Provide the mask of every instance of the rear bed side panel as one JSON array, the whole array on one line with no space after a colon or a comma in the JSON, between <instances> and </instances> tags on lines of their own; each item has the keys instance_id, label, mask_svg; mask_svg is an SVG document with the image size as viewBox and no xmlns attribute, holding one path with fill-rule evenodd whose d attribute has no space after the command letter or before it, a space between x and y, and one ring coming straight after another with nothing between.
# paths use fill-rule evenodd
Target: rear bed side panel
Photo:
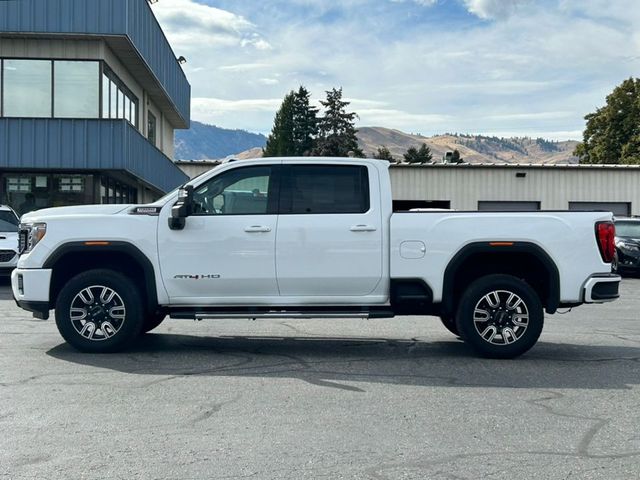
<instances>
[{"instance_id":1,"label":"rear bed side panel","mask_svg":"<svg viewBox=\"0 0 640 480\"><path fill-rule=\"evenodd\" d=\"M603 262L596 242L594 225L599 221L612 221L612 216L606 213L586 212L424 212L393 214L391 220L391 278L422 278L434 291L434 302L442 302L445 271L448 265L464 247L473 243L502 241L531 243L541 248L557 266L560 277L560 302L565 303L578 303L582 301L584 282L593 274L611 273L611 266ZM413 245L405 242L422 242L425 246L424 256L420 258L402 258L401 245L404 257L416 257L407 254L406 245Z\"/></svg>"}]
</instances>

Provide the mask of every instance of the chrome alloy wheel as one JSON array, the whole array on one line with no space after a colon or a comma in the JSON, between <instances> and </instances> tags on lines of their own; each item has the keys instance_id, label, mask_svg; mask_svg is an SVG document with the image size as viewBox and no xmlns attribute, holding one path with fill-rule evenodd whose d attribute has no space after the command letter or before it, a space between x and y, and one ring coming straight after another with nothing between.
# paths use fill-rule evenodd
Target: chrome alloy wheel
<instances>
[{"instance_id":1,"label":"chrome alloy wheel","mask_svg":"<svg viewBox=\"0 0 640 480\"><path fill-rule=\"evenodd\" d=\"M473 315L474 326L479 335L487 342L493 345L510 345L519 340L525 333L529 325L529 312L526 304L519 296L512 292L505 290L495 290L483 296L475 307Z\"/></svg>"},{"instance_id":2,"label":"chrome alloy wheel","mask_svg":"<svg viewBox=\"0 0 640 480\"><path fill-rule=\"evenodd\" d=\"M75 330L84 338L94 341L102 341L110 339L119 332L125 322L126 310L123 301L119 294L109 287L98 285L83 288L73 299L70 308L70 320Z\"/></svg>"}]
</instances>

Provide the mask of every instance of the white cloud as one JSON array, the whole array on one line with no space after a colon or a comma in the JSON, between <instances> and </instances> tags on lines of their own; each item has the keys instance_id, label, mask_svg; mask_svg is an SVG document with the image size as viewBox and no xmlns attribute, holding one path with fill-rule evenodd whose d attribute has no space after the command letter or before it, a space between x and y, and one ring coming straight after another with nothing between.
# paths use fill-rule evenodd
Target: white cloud
<instances>
[{"instance_id":1,"label":"white cloud","mask_svg":"<svg viewBox=\"0 0 640 480\"><path fill-rule=\"evenodd\" d=\"M173 0L169 1L159 2L152 5L154 13L163 26L165 32L173 47L191 49L195 47L216 46L228 46L239 45L244 47L248 46L263 50L270 48L270 44L257 33L255 25L242 16L234 14L228 11L202 4L192 0Z\"/></svg>"},{"instance_id":2,"label":"white cloud","mask_svg":"<svg viewBox=\"0 0 640 480\"><path fill-rule=\"evenodd\" d=\"M396 3L412 2L419 5L424 6L431 6L435 5L438 1L439 0L391 0L391 2Z\"/></svg>"},{"instance_id":3,"label":"white cloud","mask_svg":"<svg viewBox=\"0 0 640 480\"><path fill-rule=\"evenodd\" d=\"M486 118L492 120L546 120L565 119L573 116L573 112L563 111L556 112L533 112L517 113L499 114L487 116Z\"/></svg>"},{"instance_id":4,"label":"white cloud","mask_svg":"<svg viewBox=\"0 0 640 480\"><path fill-rule=\"evenodd\" d=\"M504 18L510 16L519 7L527 3L530 3L531 0L463 0L470 13L472 13L483 19L489 19Z\"/></svg>"},{"instance_id":5,"label":"white cloud","mask_svg":"<svg viewBox=\"0 0 640 480\"><path fill-rule=\"evenodd\" d=\"M158 2L153 9L166 5L165 16L159 18L168 35L177 35L182 44L169 37L178 54L184 54L190 59L185 68L193 88L193 119L229 127L268 132L284 94L302 84L312 92L314 102L323 97L325 90L342 86L352 109L361 115L360 125L375 125L428 134L446 132L482 133L513 132L519 135L560 137L564 133L573 137L584 127L584 115L602 105L607 94L622 80L640 71L640 15L636 0L547 0L543 3L523 0L442 0L423 10L399 2L369 0L290 0L285 10L279 0L266 0L257 4L245 0L226 3L234 5L233 13L198 4L195 0L175 0ZM509 11L508 20L480 22L470 18L450 28L445 10L455 1L468 6L478 17L500 20ZM196 12L197 21L190 17L184 29L173 6L201 6ZM203 22L207 25L206 42L199 33ZM259 40L267 41L268 47L260 49ZM459 10L454 21L461 22Z\"/></svg>"},{"instance_id":6,"label":"white cloud","mask_svg":"<svg viewBox=\"0 0 640 480\"><path fill-rule=\"evenodd\" d=\"M249 63L247 64L224 65L218 67L218 70L226 72L246 72L255 70L262 69L269 67L269 64L261 63Z\"/></svg>"},{"instance_id":7,"label":"white cloud","mask_svg":"<svg viewBox=\"0 0 640 480\"><path fill-rule=\"evenodd\" d=\"M192 106L195 111L215 113L213 114L232 112L250 112L261 111L274 112L282 103L282 98L268 99L254 99L228 100L216 98L192 98Z\"/></svg>"},{"instance_id":8,"label":"white cloud","mask_svg":"<svg viewBox=\"0 0 640 480\"><path fill-rule=\"evenodd\" d=\"M359 125L392 126L397 129L413 130L417 124L426 129L430 129L452 119L450 116L438 114L425 114L411 113L403 110L379 108L357 109L360 118Z\"/></svg>"},{"instance_id":9,"label":"white cloud","mask_svg":"<svg viewBox=\"0 0 640 480\"><path fill-rule=\"evenodd\" d=\"M271 126L275 113L282 103L282 98L264 98L231 100L216 98L204 98L198 97L192 99L192 118L205 123L217 125L229 128L239 128L257 132L267 133Z\"/></svg>"},{"instance_id":10,"label":"white cloud","mask_svg":"<svg viewBox=\"0 0 640 480\"><path fill-rule=\"evenodd\" d=\"M257 84L258 83L262 85L268 85L266 86L273 85L277 85L281 82L278 79L274 78L261 78L257 80Z\"/></svg>"}]
</instances>

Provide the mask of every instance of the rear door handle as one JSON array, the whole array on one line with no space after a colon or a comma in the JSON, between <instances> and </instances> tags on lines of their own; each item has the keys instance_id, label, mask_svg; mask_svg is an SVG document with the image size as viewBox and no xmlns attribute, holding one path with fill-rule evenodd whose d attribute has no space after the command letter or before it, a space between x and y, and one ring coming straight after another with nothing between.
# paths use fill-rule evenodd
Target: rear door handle
<instances>
[{"instance_id":1,"label":"rear door handle","mask_svg":"<svg viewBox=\"0 0 640 480\"><path fill-rule=\"evenodd\" d=\"M253 226L245 227L244 231L248 233L266 233L271 232L271 228L267 226L262 226L257 225Z\"/></svg>"},{"instance_id":2,"label":"rear door handle","mask_svg":"<svg viewBox=\"0 0 640 480\"><path fill-rule=\"evenodd\" d=\"M350 231L355 232L373 232L377 230L378 229L374 226L366 225L355 225L350 228Z\"/></svg>"}]
</instances>

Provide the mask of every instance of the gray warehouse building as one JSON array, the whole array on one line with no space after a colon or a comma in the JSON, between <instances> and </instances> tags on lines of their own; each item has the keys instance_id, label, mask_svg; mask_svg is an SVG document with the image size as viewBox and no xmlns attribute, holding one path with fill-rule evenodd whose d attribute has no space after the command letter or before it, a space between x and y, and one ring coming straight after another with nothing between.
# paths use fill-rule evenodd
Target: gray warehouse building
<instances>
[{"instance_id":1,"label":"gray warehouse building","mask_svg":"<svg viewBox=\"0 0 640 480\"><path fill-rule=\"evenodd\" d=\"M613 211L617 216L640 215L640 166L630 165L559 165L537 164L526 165L506 164L429 164L415 165L401 164L391 166L390 170L395 204L401 209L420 208L448 208L459 210L598 210ZM176 162L186 174L193 177L216 166L219 162Z\"/></svg>"},{"instance_id":2,"label":"gray warehouse building","mask_svg":"<svg viewBox=\"0 0 640 480\"><path fill-rule=\"evenodd\" d=\"M553 165L471 164L455 165L435 164L414 166L402 165L392 167L391 171L394 199L407 202L408 206L449 208L460 210L604 210L623 216L640 214L640 166L604 165Z\"/></svg>"}]
</instances>

